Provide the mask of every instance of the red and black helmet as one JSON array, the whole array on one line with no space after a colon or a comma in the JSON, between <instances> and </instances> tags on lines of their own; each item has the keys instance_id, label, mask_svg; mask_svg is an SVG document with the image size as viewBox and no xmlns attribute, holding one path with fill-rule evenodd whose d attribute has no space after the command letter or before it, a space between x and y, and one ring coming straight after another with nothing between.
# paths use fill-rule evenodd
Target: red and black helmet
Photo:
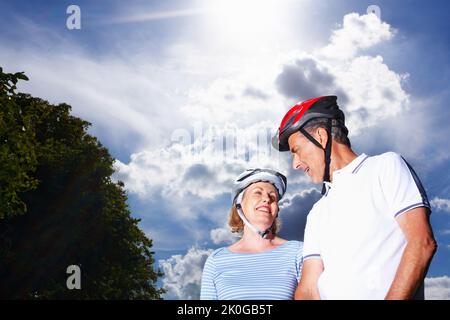
<instances>
[{"instance_id":1,"label":"red and black helmet","mask_svg":"<svg viewBox=\"0 0 450 320\"><path fill-rule=\"evenodd\" d=\"M325 148L311 135L307 132L304 128L308 121L318 118L323 118L327 119L326 124L326 129L329 137L331 138L332 126L340 126L348 133L345 124L345 117L343 113L339 108L337 104L337 96L322 96L298 103L289 110L283 118L277 133L272 140L272 144L274 148L280 151L289 151L289 147L288 140L291 134L299 131L316 146L324 151L325 159L325 165L324 169L322 195L326 193L327 189L326 182L330 182L330 171L331 151L332 139L328 139ZM337 120L337 124L333 124L333 120Z\"/></svg>"},{"instance_id":2,"label":"red and black helmet","mask_svg":"<svg viewBox=\"0 0 450 320\"><path fill-rule=\"evenodd\" d=\"M272 140L272 144L274 148L280 151L289 151L288 138L289 140L290 135L300 130L310 119L321 118L335 119L344 124L345 122L345 118L343 113L339 108L337 104L337 96L322 96L301 102L292 107L285 115L282 120L278 130Z\"/></svg>"}]
</instances>

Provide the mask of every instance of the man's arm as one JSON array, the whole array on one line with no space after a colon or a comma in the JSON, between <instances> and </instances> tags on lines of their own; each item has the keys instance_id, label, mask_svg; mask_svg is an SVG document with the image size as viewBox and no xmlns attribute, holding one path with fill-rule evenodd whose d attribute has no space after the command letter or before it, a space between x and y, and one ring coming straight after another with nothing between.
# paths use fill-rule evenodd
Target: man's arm
<instances>
[{"instance_id":1,"label":"man's arm","mask_svg":"<svg viewBox=\"0 0 450 320\"><path fill-rule=\"evenodd\" d=\"M317 285L318 280L320 276L324 269L322 260L314 258L315 259L309 259L304 261L302 269L302 274L301 279L299 285L296 290L295 295L295 300L320 300L320 296Z\"/></svg>"},{"instance_id":2,"label":"man's arm","mask_svg":"<svg viewBox=\"0 0 450 320\"><path fill-rule=\"evenodd\" d=\"M405 236L407 241L407 245L404 251L393 282L385 298L386 299L411 299L419 288L425 276L432 258L437 248L437 245L432 232L431 226L429 222L428 209L424 207L420 207L411 210L398 217L397 221Z\"/></svg>"}]
</instances>

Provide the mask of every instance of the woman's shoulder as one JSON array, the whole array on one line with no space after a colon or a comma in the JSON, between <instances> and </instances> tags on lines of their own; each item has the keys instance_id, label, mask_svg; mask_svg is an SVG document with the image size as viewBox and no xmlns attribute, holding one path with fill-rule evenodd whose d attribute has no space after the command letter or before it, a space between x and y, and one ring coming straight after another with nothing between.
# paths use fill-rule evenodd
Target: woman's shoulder
<instances>
[{"instance_id":1,"label":"woman's shoulder","mask_svg":"<svg viewBox=\"0 0 450 320\"><path fill-rule=\"evenodd\" d=\"M302 241L294 240L288 240L278 237L277 237L273 240L275 240L277 244L283 246L283 245L292 246L296 246L296 247L304 245Z\"/></svg>"},{"instance_id":2,"label":"woman's shoulder","mask_svg":"<svg viewBox=\"0 0 450 320\"><path fill-rule=\"evenodd\" d=\"M225 247L221 247L216 249L209 255L208 260L212 260L223 255L227 253L227 248Z\"/></svg>"},{"instance_id":3,"label":"woman's shoulder","mask_svg":"<svg viewBox=\"0 0 450 320\"><path fill-rule=\"evenodd\" d=\"M303 242L298 240L289 240L288 242L294 246L297 247L301 247L303 246Z\"/></svg>"},{"instance_id":4,"label":"woman's shoulder","mask_svg":"<svg viewBox=\"0 0 450 320\"><path fill-rule=\"evenodd\" d=\"M217 257L223 254L225 247L220 247L222 248L215 249L207 258L204 265L204 270L213 270L216 268L217 264Z\"/></svg>"},{"instance_id":5,"label":"woman's shoulder","mask_svg":"<svg viewBox=\"0 0 450 320\"><path fill-rule=\"evenodd\" d=\"M279 240L284 240L279 247L284 249L287 251L301 251L303 248L303 242L296 240L287 240L281 239Z\"/></svg>"}]
</instances>

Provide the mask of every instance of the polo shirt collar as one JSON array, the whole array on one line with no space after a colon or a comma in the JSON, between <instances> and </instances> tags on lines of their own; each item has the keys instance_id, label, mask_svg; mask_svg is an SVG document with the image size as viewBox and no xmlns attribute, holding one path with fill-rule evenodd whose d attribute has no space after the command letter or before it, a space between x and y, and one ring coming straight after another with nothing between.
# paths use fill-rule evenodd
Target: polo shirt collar
<instances>
[{"instance_id":1,"label":"polo shirt collar","mask_svg":"<svg viewBox=\"0 0 450 320\"><path fill-rule=\"evenodd\" d=\"M357 172L367 159L369 157L364 153L363 153L357 157L344 167L338 170L335 170L333 174L348 173L356 174Z\"/></svg>"}]
</instances>

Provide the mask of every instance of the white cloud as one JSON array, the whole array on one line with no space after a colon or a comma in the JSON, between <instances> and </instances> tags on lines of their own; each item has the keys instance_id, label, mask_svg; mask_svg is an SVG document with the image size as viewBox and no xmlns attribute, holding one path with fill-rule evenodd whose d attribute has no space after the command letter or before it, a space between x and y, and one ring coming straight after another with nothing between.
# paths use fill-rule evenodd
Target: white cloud
<instances>
[{"instance_id":1,"label":"white cloud","mask_svg":"<svg viewBox=\"0 0 450 320\"><path fill-rule=\"evenodd\" d=\"M180 199L185 196L192 195L204 199L212 199L221 194L230 192L233 179L246 168L253 167L268 167L284 171L278 166L286 164L280 161L281 157L280 153L272 149L270 142L270 128L267 122L260 122L253 126L241 128L235 126L219 127L209 127L205 132L193 137L195 139L193 143L175 143L165 149L147 150L132 154L130 163L126 164L116 160L115 166L117 171L115 178L125 182L128 190L143 196L156 192L172 200ZM186 131L187 135L191 136L190 132Z\"/></svg>"},{"instance_id":2,"label":"white cloud","mask_svg":"<svg viewBox=\"0 0 450 320\"><path fill-rule=\"evenodd\" d=\"M336 69L336 82L340 84L342 89L348 96L349 102L343 106L348 119L350 135L356 135L363 129L374 125L407 109L409 97L402 87L402 83L407 76L405 75L400 75L389 69L387 65L383 63L383 58L380 56L373 57L365 56L354 58L349 65L342 68Z\"/></svg>"},{"instance_id":3,"label":"white cloud","mask_svg":"<svg viewBox=\"0 0 450 320\"><path fill-rule=\"evenodd\" d=\"M430 201L432 208L448 213L450 213L450 200L448 199L444 199L436 197Z\"/></svg>"},{"instance_id":4,"label":"white cloud","mask_svg":"<svg viewBox=\"0 0 450 320\"><path fill-rule=\"evenodd\" d=\"M214 244L219 244L223 243L228 244L235 242L238 238L238 234L234 234L228 229L230 228L217 228L211 230L210 233L211 238Z\"/></svg>"},{"instance_id":5,"label":"white cloud","mask_svg":"<svg viewBox=\"0 0 450 320\"><path fill-rule=\"evenodd\" d=\"M392 38L394 32L389 24L380 20L375 14L370 14L360 15L357 13L352 13L345 15L342 27L334 31L330 38L330 44L321 50L325 56L332 58L344 59L353 57L359 51L363 49L367 49L375 45Z\"/></svg>"},{"instance_id":6,"label":"white cloud","mask_svg":"<svg viewBox=\"0 0 450 320\"><path fill-rule=\"evenodd\" d=\"M127 23L144 22L156 20L172 19L181 17L185 17L202 14L204 14L207 12L203 9L187 9L183 10L178 10L161 12L145 13L141 13L131 14L117 18L113 19L108 19L102 22L106 24L115 23Z\"/></svg>"},{"instance_id":7,"label":"white cloud","mask_svg":"<svg viewBox=\"0 0 450 320\"><path fill-rule=\"evenodd\" d=\"M278 76L276 82L279 92L287 97L309 98L321 95L334 94L338 95L338 103L346 114L346 122L350 132L350 136L356 136L364 129L375 125L408 109L409 105L409 96L403 88L403 85L408 78L408 74L399 74L390 69L385 63L381 55L372 56L360 54L358 49L366 49L374 46L393 37L394 32L388 24L380 21L376 15L372 14L360 15L353 13L345 16L343 27L334 31L330 44L324 48L312 53L298 53L289 63L285 63L281 72ZM339 59L343 57L347 59Z\"/></svg>"},{"instance_id":8,"label":"white cloud","mask_svg":"<svg viewBox=\"0 0 450 320\"><path fill-rule=\"evenodd\" d=\"M321 49L311 53L287 52L273 61L248 60L242 59L240 63L249 62L244 69L233 69L225 76L215 78L206 85L192 85L188 90L187 99L177 110L189 121L180 123L178 129L171 131L172 144L163 148L151 147L133 154L129 163L116 162L116 178L124 181L128 191L147 197L156 193L174 205L174 214L182 218L195 219L201 212L192 208L192 202L209 201L230 192L232 181L243 170L250 167L271 167L285 173L290 171L289 155L276 152L270 145L270 138L284 113L298 92L299 98L308 98L314 95L337 93L339 97L338 101L347 114L347 123L352 135L358 135L362 129L372 126L407 109L408 95L401 86L406 76L397 74L386 65L381 56L356 55L358 50L368 48L392 37L393 32L389 25L379 21L375 15L358 15L353 13L345 16L343 27L334 32L328 47L333 45L338 56L324 55ZM340 53L337 48L342 47L348 50L348 43L352 44L352 55L343 60L336 60ZM305 182L301 174L289 175L290 181ZM368 39L362 36L368 32ZM357 34L350 38L352 32Z\"/></svg>"},{"instance_id":9,"label":"white cloud","mask_svg":"<svg viewBox=\"0 0 450 320\"><path fill-rule=\"evenodd\" d=\"M194 87L189 90L187 103L180 108L180 112L184 113L194 123L200 121L207 126L212 125L221 127L229 123L241 127L252 126L260 122L271 120L271 127L276 124L279 112L281 112L284 104L283 99L278 93L273 84L274 79L278 71L276 63L266 66L267 61L258 61L264 65L243 59L241 63L246 65L245 71L237 70L231 75L217 78L204 87Z\"/></svg>"},{"instance_id":10,"label":"white cloud","mask_svg":"<svg viewBox=\"0 0 450 320\"><path fill-rule=\"evenodd\" d=\"M0 52L0 56L11 71L24 70L30 79L30 82L21 82L19 90L31 93L55 103L65 102L72 106L74 114L94 123L94 128L102 128L102 137L110 143L121 141L125 137L133 136L148 144L158 146L165 136L163 133L171 129L171 121L182 118L179 114L174 114L166 107L176 103L177 98L160 74L168 75L171 71L152 64L144 60L134 61L137 65L124 63L115 58L104 58L98 61L75 49L76 54L69 54L71 46L60 51L40 54L32 53L26 50L18 51L11 49L5 49ZM153 119L160 119L157 123Z\"/></svg>"},{"instance_id":11,"label":"white cloud","mask_svg":"<svg viewBox=\"0 0 450 320\"><path fill-rule=\"evenodd\" d=\"M363 128L371 127L383 120L396 115L408 109L409 97L402 86L409 75L396 73L387 66L380 55L372 56L360 54L361 49L367 49L391 39L395 32L386 22L382 22L375 14L358 15L357 12L345 15L342 28L335 30L330 40L330 44L317 54L316 59L327 68L328 72L334 77L335 92L345 92L346 98L341 104L346 114L346 118L350 132L350 136L359 134ZM342 58L346 59L336 61Z\"/></svg>"},{"instance_id":12,"label":"white cloud","mask_svg":"<svg viewBox=\"0 0 450 320\"><path fill-rule=\"evenodd\" d=\"M212 253L213 249L206 250L193 247L184 256L180 255L175 255L166 260L160 260L159 264L165 275L163 279L164 288L167 289L166 296L167 299L185 299L190 300L195 299L199 299L200 295L201 278L204 265L208 256Z\"/></svg>"},{"instance_id":13,"label":"white cloud","mask_svg":"<svg viewBox=\"0 0 450 320\"><path fill-rule=\"evenodd\" d=\"M425 298L428 300L450 300L450 277L446 276L441 276L443 277L427 278L425 280Z\"/></svg>"},{"instance_id":14,"label":"white cloud","mask_svg":"<svg viewBox=\"0 0 450 320\"><path fill-rule=\"evenodd\" d=\"M81 39L81 44L69 36L70 32L66 32L53 28L49 28L17 15L18 27L22 34L30 34L25 43L3 38L0 53L0 59L6 72L24 71L31 81L20 81L18 85L19 91L26 92L55 104L64 102L72 106L72 113L92 123L91 131L108 147L113 146L129 151L147 147L158 148L168 145L171 131L188 121L183 113L179 111L179 106L185 103L188 88L192 88L192 83L200 83L206 73L199 73L206 70L205 64L200 64L201 70L193 70L184 63L185 51L179 50L179 42L174 39L173 47L161 46L156 51L152 42L141 41L155 31L137 28L127 38L113 33L98 39L109 42L104 47L90 46ZM209 75L217 75L209 69ZM198 50L191 55L199 55Z\"/></svg>"}]
</instances>

